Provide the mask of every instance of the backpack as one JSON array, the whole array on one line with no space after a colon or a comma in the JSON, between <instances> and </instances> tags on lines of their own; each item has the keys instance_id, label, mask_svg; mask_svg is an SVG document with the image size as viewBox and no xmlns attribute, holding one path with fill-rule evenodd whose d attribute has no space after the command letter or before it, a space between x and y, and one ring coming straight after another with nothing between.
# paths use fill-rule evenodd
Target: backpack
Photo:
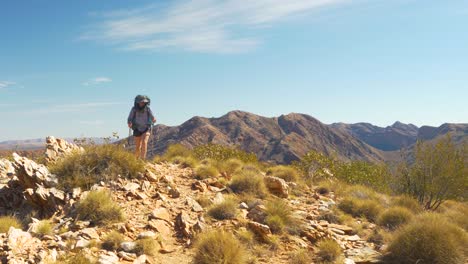
<instances>
[{"instance_id":1,"label":"backpack","mask_svg":"<svg viewBox=\"0 0 468 264\"><path fill-rule=\"evenodd\" d=\"M134 103L134 107L138 107L137 106L141 101L146 100L148 101L147 106L149 106L151 102L151 100L148 96L144 95L137 95L135 98Z\"/></svg>"}]
</instances>

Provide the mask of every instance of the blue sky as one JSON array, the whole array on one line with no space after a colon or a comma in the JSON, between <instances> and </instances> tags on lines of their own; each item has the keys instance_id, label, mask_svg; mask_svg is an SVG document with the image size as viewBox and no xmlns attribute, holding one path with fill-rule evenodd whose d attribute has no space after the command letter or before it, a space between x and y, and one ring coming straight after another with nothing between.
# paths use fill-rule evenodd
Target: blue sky
<instances>
[{"instance_id":1,"label":"blue sky","mask_svg":"<svg viewBox=\"0 0 468 264\"><path fill-rule=\"evenodd\" d=\"M295 112L310 114L325 123L342 122L369 122L382 126L390 125L397 120L418 125L439 125L445 122L468 123L468 2L431 0L267 0L245 1L238 0L146 1L141 0L125 1L36 1L16 0L0 2L0 113L2 120L0 140L38 138L53 135L63 137L108 136L115 131L122 135L128 134L125 122L135 94L148 94L152 99L152 106L160 124L177 125L195 115L209 117L220 116L231 110L239 109L267 116L273 116Z\"/></svg>"}]
</instances>

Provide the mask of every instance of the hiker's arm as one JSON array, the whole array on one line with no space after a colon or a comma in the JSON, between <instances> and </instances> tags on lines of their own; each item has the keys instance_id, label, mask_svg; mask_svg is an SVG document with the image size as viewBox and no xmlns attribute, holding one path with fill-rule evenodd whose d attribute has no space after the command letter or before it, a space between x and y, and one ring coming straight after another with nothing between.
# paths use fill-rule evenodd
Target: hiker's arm
<instances>
[{"instance_id":1,"label":"hiker's arm","mask_svg":"<svg viewBox=\"0 0 468 264\"><path fill-rule=\"evenodd\" d=\"M133 124L132 123L132 122L134 118L135 112L134 108L132 108L129 115L127 119L128 127L131 128Z\"/></svg>"},{"instance_id":2,"label":"hiker's arm","mask_svg":"<svg viewBox=\"0 0 468 264\"><path fill-rule=\"evenodd\" d=\"M149 110L150 118L153 124L156 123L157 120L156 119L154 115L153 114L152 110L150 108Z\"/></svg>"}]
</instances>

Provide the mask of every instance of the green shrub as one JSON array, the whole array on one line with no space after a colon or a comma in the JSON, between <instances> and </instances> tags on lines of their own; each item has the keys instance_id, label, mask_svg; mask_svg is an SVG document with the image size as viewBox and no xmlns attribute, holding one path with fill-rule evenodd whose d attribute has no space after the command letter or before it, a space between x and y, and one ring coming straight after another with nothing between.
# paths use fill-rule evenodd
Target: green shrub
<instances>
[{"instance_id":1,"label":"green shrub","mask_svg":"<svg viewBox=\"0 0 468 264\"><path fill-rule=\"evenodd\" d=\"M289 263L292 264L308 264L312 263L312 259L311 254L308 250L304 249L302 249L293 253L290 258Z\"/></svg>"},{"instance_id":2,"label":"green shrub","mask_svg":"<svg viewBox=\"0 0 468 264\"><path fill-rule=\"evenodd\" d=\"M52 235L53 233L53 223L49 220L42 220L37 224L36 234L40 236L48 235Z\"/></svg>"},{"instance_id":3,"label":"green shrub","mask_svg":"<svg viewBox=\"0 0 468 264\"><path fill-rule=\"evenodd\" d=\"M140 239L136 241L136 247L134 251L137 255L142 255L144 254L150 256L154 256L157 254L158 246L159 248L158 242L156 239L152 238L143 238L145 239Z\"/></svg>"},{"instance_id":4,"label":"green shrub","mask_svg":"<svg viewBox=\"0 0 468 264\"><path fill-rule=\"evenodd\" d=\"M76 213L79 219L83 220L87 220L91 221L94 225L108 224L123 221L124 217L122 210L112 199L110 193L106 191L91 191L83 200L79 201L76 207Z\"/></svg>"},{"instance_id":5,"label":"green shrub","mask_svg":"<svg viewBox=\"0 0 468 264\"><path fill-rule=\"evenodd\" d=\"M10 227L13 227L21 230L22 226L20 222L16 217L10 216L4 216L0 217L0 233L6 233L9 231Z\"/></svg>"},{"instance_id":6,"label":"green shrub","mask_svg":"<svg viewBox=\"0 0 468 264\"><path fill-rule=\"evenodd\" d=\"M221 145L211 144L205 144L207 145L202 145L195 147L193 151L194 155L197 159L201 160L209 158L218 161L225 161L233 158L240 160L245 163L257 163L258 161L256 155L252 153L248 153L244 151L234 147L230 147Z\"/></svg>"},{"instance_id":7,"label":"green shrub","mask_svg":"<svg viewBox=\"0 0 468 264\"><path fill-rule=\"evenodd\" d=\"M380 226L384 227L390 230L394 230L402 225L406 224L407 223L412 219L413 215L413 213L408 209L404 207L393 207L386 210L382 213L379 216L377 222Z\"/></svg>"},{"instance_id":8,"label":"green shrub","mask_svg":"<svg viewBox=\"0 0 468 264\"><path fill-rule=\"evenodd\" d=\"M224 231L212 231L201 235L197 239L195 246L195 255L193 261L194 264L244 264L248 263L248 254L240 242L232 235Z\"/></svg>"},{"instance_id":9,"label":"green shrub","mask_svg":"<svg viewBox=\"0 0 468 264\"><path fill-rule=\"evenodd\" d=\"M389 169L386 165L382 164L374 164L369 162L363 161L350 161L352 162L340 163L336 166L334 171L335 177L349 184L355 185L357 184L367 186L379 191L388 191L390 183L391 178L391 174Z\"/></svg>"},{"instance_id":10,"label":"green shrub","mask_svg":"<svg viewBox=\"0 0 468 264\"><path fill-rule=\"evenodd\" d=\"M327 262L333 262L337 260L340 257L341 253L341 249L339 245L335 240L331 239L325 239L318 242L317 246L318 250L317 255L320 259L321 260Z\"/></svg>"},{"instance_id":11,"label":"green shrub","mask_svg":"<svg viewBox=\"0 0 468 264\"><path fill-rule=\"evenodd\" d=\"M265 222L270 228L273 233L282 233L286 227L290 232L294 232L297 227L298 229L298 220L294 217L292 208L285 201L281 199L274 199L267 202L265 206L266 208L266 217Z\"/></svg>"},{"instance_id":12,"label":"green shrub","mask_svg":"<svg viewBox=\"0 0 468 264\"><path fill-rule=\"evenodd\" d=\"M427 213L415 218L414 221L403 227L398 231L389 245L388 251L387 262L392 263L449 264L461 264L465 263L467 251L466 246L468 243L468 236L465 231L448 221L442 216L432 213Z\"/></svg>"},{"instance_id":13,"label":"green shrub","mask_svg":"<svg viewBox=\"0 0 468 264\"><path fill-rule=\"evenodd\" d=\"M236 217L238 205L236 201L233 199L230 198L226 199L222 202L218 204L213 205L208 211L208 215L218 220L221 220L232 219Z\"/></svg>"},{"instance_id":14,"label":"green shrub","mask_svg":"<svg viewBox=\"0 0 468 264\"><path fill-rule=\"evenodd\" d=\"M188 157L178 156L176 156L172 158L171 157L170 162L177 164L184 168L194 168L198 165L198 161L194 158L190 156Z\"/></svg>"},{"instance_id":15,"label":"green shrub","mask_svg":"<svg viewBox=\"0 0 468 264\"><path fill-rule=\"evenodd\" d=\"M256 173L248 171L244 171L235 175L229 185L233 192L237 194L253 194L260 198L264 198L267 194L267 190L262 176Z\"/></svg>"},{"instance_id":16,"label":"green shrub","mask_svg":"<svg viewBox=\"0 0 468 264\"><path fill-rule=\"evenodd\" d=\"M209 165L201 165L195 168L195 178L199 179L200 180L209 178L218 177L219 176L219 172L215 166Z\"/></svg>"},{"instance_id":17,"label":"green shrub","mask_svg":"<svg viewBox=\"0 0 468 264\"><path fill-rule=\"evenodd\" d=\"M356 198L346 198L338 204L338 208L344 212L353 216L354 217L364 217L370 221L375 221L382 209L382 206L377 202L373 200L363 200Z\"/></svg>"},{"instance_id":18,"label":"green shrub","mask_svg":"<svg viewBox=\"0 0 468 264\"><path fill-rule=\"evenodd\" d=\"M404 207L415 213L421 212L422 210L422 208L418 201L411 197L406 195L402 195L400 196L394 197L392 200L392 205L397 206Z\"/></svg>"},{"instance_id":19,"label":"green shrub","mask_svg":"<svg viewBox=\"0 0 468 264\"><path fill-rule=\"evenodd\" d=\"M220 171L226 176L230 177L236 173L237 172L241 170L244 164L242 161L234 158L232 158L222 162L224 161L219 162L219 164L218 166Z\"/></svg>"},{"instance_id":20,"label":"green shrub","mask_svg":"<svg viewBox=\"0 0 468 264\"><path fill-rule=\"evenodd\" d=\"M281 178L288 182L295 182L298 180L299 176L299 172L293 167L281 165L270 168L270 169L267 170L267 175L268 175Z\"/></svg>"},{"instance_id":21,"label":"green shrub","mask_svg":"<svg viewBox=\"0 0 468 264\"><path fill-rule=\"evenodd\" d=\"M59 176L59 181L62 188L69 189L80 187L88 189L93 185L102 181L107 181L116 179L118 175L127 178L134 178L144 171L144 162L136 157L131 153L127 151L120 146L116 145L99 145L86 147L84 152L76 152L61 159L50 167L51 172Z\"/></svg>"},{"instance_id":22,"label":"green shrub","mask_svg":"<svg viewBox=\"0 0 468 264\"><path fill-rule=\"evenodd\" d=\"M302 157L300 161L294 161L293 166L304 175L305 179L309 182L316 182L322 179L331 177L323 172L323 168L327 168L333 173L338 162L338 161L319 152L315 151L310 151Z\"/></svg>"},{"instance_id":23,"label":"green shrub","mask_svg":"<svg viewBox=\"0 0 468 264\"><path fill-rule=\"evenodd\" d=\"M419 141L414 145L412 161L411 165L404 161L399 167L399 173L395 176L396 185L399 191L416 198L425 209L430 210L435 210L445 201L449 199L460 200L468 200L468 189L468 144L461 144L457 146L452 139L450 133L434 142L432 141L427 142Z\"/></svg>"},{"instance_id":24,"label":"green shrub","mask_svg":"<svg viewBox=\"0 0 468 264\"><path fill-rule=\"evenodd\" d=\"M116 231L113 231L108 234L105 237L101 245L103 249L111 251L117 250L120 246L121 243L124 242L125 238L122 234Z\"/></svg>"},{"instance_id":25,"label":"green shrub","mask_svg":"<svg viewBox=\"0 0 468 264\"><path fill-rule=\"evenodd\" d=\"M181 144L173 144L169 146L165 152L162 158L166 160L170 160L174 158L175 157L189 157L193 156L192 153L192 151L188 148Z\"/></svg>"}]
</instances>

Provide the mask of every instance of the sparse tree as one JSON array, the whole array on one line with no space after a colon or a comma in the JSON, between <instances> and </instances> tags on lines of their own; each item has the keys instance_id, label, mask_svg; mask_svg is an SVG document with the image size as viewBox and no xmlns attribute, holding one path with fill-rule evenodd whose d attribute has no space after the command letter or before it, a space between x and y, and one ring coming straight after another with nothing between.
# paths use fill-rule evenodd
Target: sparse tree
<instances>
[{"instance_id":1,"label":"sparse tree","mask_svg":"<svg viewBox=\"0 0 468 264\"><path fill-rule=\"evenodd\" d=\"M467 145L457 148L449 135L434 143L418 141L414 148L414 160L410 165L406 162L402 163L400 167L397 180L399 189L404 192L414 197L428 210L436 210L446 199L466 199L468 187Z\"/></svg>"}]
</instances>

